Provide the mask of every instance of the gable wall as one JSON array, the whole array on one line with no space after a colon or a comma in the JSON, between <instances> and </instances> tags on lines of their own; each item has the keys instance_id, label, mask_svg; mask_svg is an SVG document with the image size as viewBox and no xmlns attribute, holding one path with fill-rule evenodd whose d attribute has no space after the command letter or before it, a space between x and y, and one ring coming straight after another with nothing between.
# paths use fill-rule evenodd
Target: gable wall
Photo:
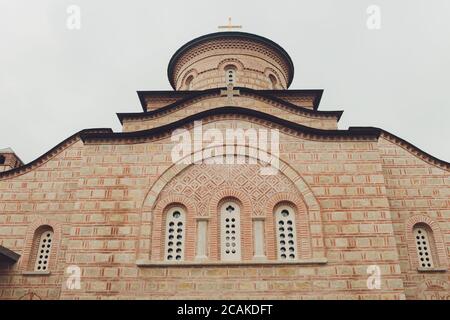
<instances>
[{"instance_id":1,"label":"gable wall","mask_svg":"<svg viewBox=\"0 0 450 320\"><path fill-rule=\"evenodd\" d=\"M19 253L24 254L25 240L28 226L39 217L51 218L62 223L62 236L57 270L50 275L29 276L22 274L20 263L9 270L2 269L1 299L17 298L29 291L35 292L42 298L76 299L81 298L207 298L219 293L222 298L345 298L349 299L372 298L404 298L403 286L381 164L376 141L317 141L281 133L280 157L292 167L306 182L319 202L324 230L312 230L322 233L328 262L324 264L316 263L289 266L265 265L162 267L136 265L136 251L150 239L140 238L142 214L151 214L141 210L148 191L159 176L172 165L170 154L173 144L169 138L138 144L76 144L42 166L22 176L0 180L0 215L2 222L0 237L2 243ZM81 290L68 290L64 284L68 277L62 273L68 265L77 265L82 269ZM206 127L224 129L232 126L260 128L262 126L237 118L205 122ZM382 286L380 290L369 290L366 285L368 265L378 265L382 272ZM48 195L54 195L52 199L42 199Z\"/></svg>"},{"instance_id":2,"label":"gable wall","mask_svg":"<svg viewBox=\"0 0 450 320\"><path fill-rule=\"evenodd\" d=\"M387 189L387 194L391 211L396 240L407 298L414 299L432 298L436 299L444 297L449 298L447 289L449 280L448 265L441 257L441 266L444 270L437 272L418 271L416 263L417 255L411 243L408 244L407 235L412 230L407 230L408 222L415 217L421 217L435 222L440 230L440 235L444 242L444 254L447 261L450 257L450 171L426 162L402 147L386 139L380 139L379 145ZM428 288L437 284L437 289Z\"/></svg>"}]
</instances>

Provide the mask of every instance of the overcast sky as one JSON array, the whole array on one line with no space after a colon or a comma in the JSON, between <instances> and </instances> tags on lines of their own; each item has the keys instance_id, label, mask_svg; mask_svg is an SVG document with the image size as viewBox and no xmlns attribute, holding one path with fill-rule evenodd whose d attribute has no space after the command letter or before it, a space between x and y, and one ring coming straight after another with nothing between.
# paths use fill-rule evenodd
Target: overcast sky
<instances>
[{"instance_id":1,"label":"overcast sky","mask_svg":"<svg viewBox=\"0 0 450 320\"><path fill-rule=\"evenodd\" d=\"M72 134L84 128L111 127L115 131L122 130L115 112L141 112L136 90L171 90L165 71L171 55L186 42L201 35L218 31L217 26L226 23L229 15L235 23L244 25L243 31L267 37L284 47L294 60L295 74L291 89L325 89L320 110L345 110L339 126L343 130L351 126L377 126L393 133L440 159L450 161L450 0L373 0L253 1L173 0L167 1L33 0L0 0L0 148L12 147L24 162L32 161ZM381 8L381 30L369 30L366 24L368 17L366 10L373 3ZM81 10L81 30L67 29L68 5L78 5Z\"/></svg>"}]
</instances>

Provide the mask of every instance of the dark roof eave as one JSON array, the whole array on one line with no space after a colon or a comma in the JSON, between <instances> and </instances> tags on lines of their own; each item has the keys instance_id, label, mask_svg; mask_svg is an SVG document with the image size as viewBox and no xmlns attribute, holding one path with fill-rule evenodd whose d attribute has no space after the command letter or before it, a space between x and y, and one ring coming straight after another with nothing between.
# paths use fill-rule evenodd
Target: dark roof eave
<instances>
[{"instance_id":1,"label":"dark roof eave","mask_svg":"<svg viewBox=\"0 0 450 320\"><path fill-rule=\"evenodd\" d=\"M372 128L380 131L380 135L384 135L392 138L398 141L403 145L405 145L417 151L423 155L436 163L439 163L443 165L448 167L450 170L450 162L447 162L432 155L424 151L418 147L404 139L399 137L396 135L390 132L380 128L374 127L362 127L357 126L353 127L349 127L349 130L352 130L356 132L359 130L364 130L368 128Z\"/></svg>"},{"instance_id":2,"label":"dark roof eave","mask_svg":"<svg viewBox=\"0 0 450 320\"><path fill-rule=\"evenodd\" d=\"M308 127L295 123L261 112L254 110L238 107L221 107L201 112L159 127L141 131L103 134L84 134L81 137L84 142L90 139L110 140L119 139L137 139L155 136L165 133L169 130L174 130L186 124L203 118L210 115L225 114L227 113L252 115L261 119L267 120L291 129L324 137L341 137L366 138L370 137L378 140L382 134L394 138L443 167L450 169L450 163L432 156L409 142L400 138L389 132L380 128L374 127L349 127L348 130L332 130L320 129Z\"/></svg>"},{"instance_id":3,"label":"dark roof eave","mask_svg":"<svg viewBox=\"0 0 450 320\"><path fill-rule=\"evenodd\" d=\"M339 122L343 112L342 110L334 111L317 111L323 93L323 89L309 89L287 90L257 90L244 87L234 87L242 92L251 93L266 98L312 115L315 114L336 116ZM138 91L138 94L141 101L144 112L138 113L134 112L124 113L116 113L122 125L123 123L123 119L127 118L140 117L144 115L150 116L156 114L172 109L183 103L206 94L218 93L225 88L214 88L205 90L197 91ZM152 111L147 111L145 105L145 97L152 95L157 96L169 96L175 93L182 93L182 95L186 96L171 104ZM307 95L314 95L313 110L296 105L277 97L277 95L285 96L288 95L296 96Z\"/></svg>"},{"instance_id":4,"label":"dark roof eave","mask_svg":"<svg viewBox=\"0 0 450 320\"><path fill-rule=\"evenodd\" d=\"M226 106L207 110L188 116L184 118L162 126L145 130L130 132L106 133L88 133L80 135L83 142L92 138L99 139L129 139L147 137L166 133L170 131L197 120L200 120L208 116L224 114L235 114L251 116L264 120L267 120L290 129L296 130L300 132L312 134L320 136L327 136L331 137L342 136L360 136L364 135L378 137L379 133L379 129L374 128L364 129L366 128L361 128L345 130L328 130L309 127L296 123L262 112L251 109L233 106Z\"/></svg>"},{"instance_id":5,"label":"dark roof eave","mask_svg":"<svg viewBox=\"0 0 450 320\"><path fill-rule=\"evenodd\" d=\"M15 263L19 260L20 256L21 255L5 247L0 245L0 262L5 262L10 264L14 264Z\"/></svg>"},{"instance_id":6,"label":"dark roof eave","mask_svg":"<svg viewBox=\"0 0 450 320\"><path fill-rule=\"evenodd\" d=\"M0 172L0 178L13 174L18 173L34 165L36 165L45 159L49 155L57 151L69 141L78 137L83 133L87 133L108 132L113 132L111 128L93 128L91 129L84 129L70 136L34 160L28 163L18 167L6 171Z\"/></svg>"},{"instance_id":7,"label":"dark roof eave","mask_svg":"<svg viewBox=\"0 0 450 320\"><path fill-rule=\"evenodd\" d=\"M295 96L301 94L309 94L307 93L315 94L315 97L313 103L313 110L317 111L319 107L323 94L324 90L322 89L289 89L287 90L254 90L264 93L275 96L290 96L288 95Z\"/></svg>"}]
</instances>

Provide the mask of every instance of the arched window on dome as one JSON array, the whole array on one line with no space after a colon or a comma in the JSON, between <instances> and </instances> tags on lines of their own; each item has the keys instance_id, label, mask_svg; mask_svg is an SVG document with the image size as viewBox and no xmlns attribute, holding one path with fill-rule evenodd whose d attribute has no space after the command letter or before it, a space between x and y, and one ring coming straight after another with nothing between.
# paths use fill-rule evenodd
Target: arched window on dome
<instances>
[{"instance_id":1,"label":"arched window on dome","mask_svg":"<svg viewBox=\"0 0 450 320\"><path fill-rule=\"evenodd\" d=\"M192 82L194 78L193 75L191 75L187 77L185 81L185 90L192 90Z\"/></svg>"},{"instance_id":2,"label":"arched window on dome","mask_svg":"<svg viewBox=\"0 0 450 320\"><path fill-rule=\"evenodd\" d=\"M421 223L414 225L413 231L414 239L417 252L418 262L419 267L423 269L431 269L434 267L433 256L435 250L434 247L434 239L431 228L429 228L426 224Z\"/></svg>"},{"instance_id":3,"label":"arched window on dome","mask_svg":"<svg viewBox=\"0 0 450 320\"><path fill-rule=\"evenodd\" d=\"M221 229L220 227L221 239L221 260L226 261L241 261L241 250L240 227L240 206L234 201L226 201L220 208L220 221Z\"/></svg>"},{"instance_id":4,"label":"arched window on dome","mask_svg":"<svg viewBox=\"0 0 450 320\"><path fill-rule=\"evenodd\" d=\"M230 65L225 67L226 85L232 85L234 86L236 82L236 67L232 65Z\"/></svg>"},{"instance_id":5,"label":"arched window on dome","mask_svg":"<svg viewBox=\"0 0 450 320\"><path fill-rule=\"evenodd\" d=\"M184 261L185 235L185 211L180 207L176 206L168 210L166 216L165 257L165 261Z\"/></svg>"},{"instance_id":6,"label":"arched window on dome","mask_svg":"<svg viewBox=\"0 0 450 320\"><path fill-rule=\"evenodd\" d=\"M43 272L48 272L50 268L50 261L52 250L54 237L54 233L53 228L47 225L45 225L40 227L36 230L34 235L32 256L34 265L33 268L34 271Z\"/></svg>"},{"instance_id":7,"label":"arched window on dome","mask_svg":"<svg viewBox=\"0 0 450 320\"><path fill-rule=\"evenodd\" d=\"M293 207L289 205L281 205L276 207L275 212L275 221L277 248L277 252L278 260L284 261L295 260L297 259L297 248L295 216L295 212Z\"/></svg>"},{"instance_id":8,"label":"arched window on dome","mask_svg":"<svg viewBox=\"0 0 450 320\"><path fill-rule=\"evenodd\" d=\"M278 82L276 78L273 74L271 74L269 75L270 85L270 89L277 89L278 87Z\"/></svg>"}]
</instances>

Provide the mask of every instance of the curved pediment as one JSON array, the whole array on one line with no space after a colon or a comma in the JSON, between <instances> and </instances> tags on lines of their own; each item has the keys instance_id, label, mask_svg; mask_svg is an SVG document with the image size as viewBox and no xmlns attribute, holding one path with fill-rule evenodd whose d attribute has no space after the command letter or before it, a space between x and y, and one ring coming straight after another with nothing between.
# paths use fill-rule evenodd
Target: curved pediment
<instances>
[{"instance_id":1,"label":"curved pediment","mask_svg":"<svg viewBox=\"0 0 450 320\"><path fill-rule=\"evenodd\" d=\"M342 111L318 111L297 105L287 101L288 98L293 99L303 99L310 102L312 109L317 92L307 90L292 97L288 97L278 98L271 93L267 93L260 90L254 90L246 88L234 88L239 94L230 99L222 94L223 91L219 89L213 89L191 94L182 99L163 107L150 111L139 113L119 113L118 116L122 124L124 132L137 131L154 128L212 108L227 106L231 104L242 107L263 112L281 118L310 127L322 129L336 129L338 121L342 114Z\"/></svg>"},{"instance_id":2,"label":"curved pediment","mask_svg":"<svg viewBox=\"0 0 450 320\"><path fill-rule=\"evenodd\" d=\"M225 106L206 110L160 126L149 129L129 132L113 133L86 134L82 135L83 141L125 140L130 142L163 137L171 135L172 131L181 127L185 127L190 128L194 126L194 122L198 120L211 121L226 119L244 119L250 122L264 124L268 127L276 126L279 130L295 134L299 134L318 139L349 138L377 139L380 133L380 129L369 127L348 128L348 130L326 129L321 129L310 127L300 124L259 111L247 108L232 106Z\"/></svg>"},{"instance_id":3,"label":"curved pediment","mask_svg":"<svg viewBox=\"0 0 450 320\"><path fill-rule=\"evenodd\" d=\"M63 141L36 159L29 163L5 172L0 172L0 179L12 177L23 174L45 163L56 156L75 142L81 140L85 143L109 143L114 141L118 143L126 142L129 143L138 143L162 138L170 136L173 130L183 127L193 128L194 122L198 120L211 121L240 118L255 123L265 124L268 127L276 127L282 131L291 134L297 135L311 139L323 140L327 141L334 140L338 141L344 139L364 140L369 139L377 140L380 137L398 145L422 160L433 165L437 166L446 170L450 170L450 163L437 158L427 153L410 143L382 129L373 127L351 127L347 130L326 130L309 127L254 110L238 107L232 107L228 106L208 110L187 117L156 128L133 132L127 132L115 133L109 128L87 129L78 132Z\"/></svg>"}]
</instances>

